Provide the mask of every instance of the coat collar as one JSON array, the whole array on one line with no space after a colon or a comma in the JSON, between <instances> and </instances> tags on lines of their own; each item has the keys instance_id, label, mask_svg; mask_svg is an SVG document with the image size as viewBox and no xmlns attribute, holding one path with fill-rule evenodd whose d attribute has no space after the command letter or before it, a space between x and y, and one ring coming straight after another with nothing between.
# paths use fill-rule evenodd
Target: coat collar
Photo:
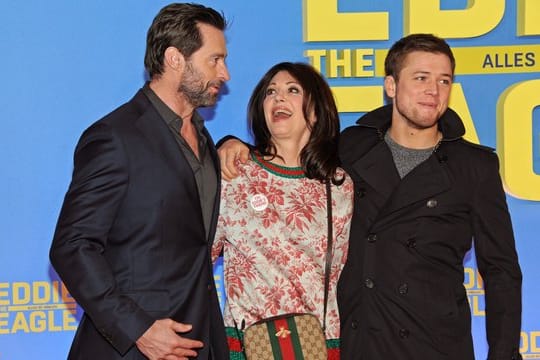
<instances>
[{"instance_id":1,"label":"coat collar","mask_svg":"<svg viewBox=\"0 0 540 360\"><path fill-rule=\"evenodd\" d=\"M373 128L377 129L379 136L383 136L391 124L392 112L392 103L378 108L362 116L356 123L360 126ZM465 128L462 121L457 113L449 107L439 120L438 123L439 130L442 132L444 141L448 141L455 140L462 137L465 133Z\"/></svg>"},{"instance_id":2,"label":"coat collar","mask_svg":"<svg viewBox=\"0 0 540 360\"><path fill-rule=\"evenodd\" d=\"M384 134L391 124L392 106L387 105L366 114L357 121L358 126L377 130L379 141L372 143L371 147L353 162L352 169L380 195L373 198L379 209L376 219L384 218L397 211L419 201L426 201L447 190L451 185L451 178L443 160L437 156L432 156L414 169L404 178L400 179L390 151L384 140ZM463 124L458 115L452 110L448 108L439 121L439 127L442 133L444 142L460 139L465 132Z\"/></svg>"}]
</instances>

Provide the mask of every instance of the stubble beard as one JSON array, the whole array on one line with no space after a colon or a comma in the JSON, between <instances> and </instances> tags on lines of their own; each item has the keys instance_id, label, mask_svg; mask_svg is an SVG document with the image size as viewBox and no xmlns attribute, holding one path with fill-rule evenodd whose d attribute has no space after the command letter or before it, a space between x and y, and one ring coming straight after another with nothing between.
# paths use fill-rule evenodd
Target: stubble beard
<instances>
[{"instance_id":1,"label":"stubble beard","mask_svg":"<svg viewBox=\"0 0 540 360\"><path fill-rule=\"evenodd\" d=\"M411 109L404 109L401 107L397 97L394 100L396 109L400 115L408 124L412 128L420 130L428 129L434 127L438 126L438 121L440 117L439 113L436 116L428 118L417 110L413 108Z\"/></svg>"},{"instance_id":2,"label":"stubble beard","mask_svg":"<svg viewBox=\"0 0 540 360\"><path fill-rule=\"evenodd\" d=\"M191 105L192 105L196 108L201 107L213 106L217 102L218 94L209 92L209 88L215 86L221 87L222 82L218 80L211 81L206 84L204 84L203 76L188 62L186 67L182 76L183 81L178 88L178 92L184 95Z\"/></svg>"}]
</instances>

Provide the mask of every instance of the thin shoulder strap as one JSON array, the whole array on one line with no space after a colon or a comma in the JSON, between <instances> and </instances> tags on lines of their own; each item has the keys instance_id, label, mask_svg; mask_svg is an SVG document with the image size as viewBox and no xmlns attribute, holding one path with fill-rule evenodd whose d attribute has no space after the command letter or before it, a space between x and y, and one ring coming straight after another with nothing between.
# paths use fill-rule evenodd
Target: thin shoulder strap
<instances>
[{"instance_id":1,"label":"thin shoulder strap","mask_svg":"<svg viewBox=\"0 0 540 360\"><path fill-rule=\"evenodd\" d=\"M332 209L331 186L331 180L327 180L326 184L327 204L327 218L328 228L327 243L325 271L324 284L324 304L323 327L323 332L327 331L326 330L326 321L327 309L329 286L329 280L331 271L332 259L333 238L332 215Z\"/></svg>"}]
</instances>

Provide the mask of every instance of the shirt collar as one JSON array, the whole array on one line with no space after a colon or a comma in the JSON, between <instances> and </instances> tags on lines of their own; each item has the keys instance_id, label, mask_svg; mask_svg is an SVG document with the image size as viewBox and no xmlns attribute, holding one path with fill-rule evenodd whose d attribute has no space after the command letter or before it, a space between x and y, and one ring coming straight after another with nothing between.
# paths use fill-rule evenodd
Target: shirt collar
<instances>
[{"instance_id":1,"label":"shirt collar","mask_svg":"<svg viewBox=\"0 0 540 360\"><path fill-rule=\"evenodd\" d=\"M150 87L148 82L146 82L142 89L143 93L147 96L149 100L156 109L164 121L170 126L174 127L179 132L184 120L177 114L167 105L161 100L158 96ZM192 121L199 134L201 134L204 127L204 120L197 111L194 111Z\"/></svg>"}]
</instances>

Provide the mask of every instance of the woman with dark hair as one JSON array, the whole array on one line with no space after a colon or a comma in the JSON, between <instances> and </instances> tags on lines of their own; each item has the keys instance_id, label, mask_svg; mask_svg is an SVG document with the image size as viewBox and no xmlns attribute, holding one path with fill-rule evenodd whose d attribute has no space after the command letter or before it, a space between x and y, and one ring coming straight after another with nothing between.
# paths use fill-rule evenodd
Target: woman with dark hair
<instances>
[{"instance_id":1,"label":"woman with dark hair","mask_svg":"<svg viewBox=\"0 0 540 360\"><path fill-rule=\"evenodd\" d=\"M242 332L246 327L262 319L286 313L310 313L316 315L320 322L326 324L325 332L329 359L338 359L340 323L336 300L336 284L346 259L353 204L353 183L339 166L337 145L340 129L337 109L329 86L318 72L308 64L283 62L274 66L264 75L255 88L248 105L249 125L256 143L246 164L237 164L240 175L231 181L223 183L219 221L212 252L214 260L223 250L227 302L225 309L225 320L232 359L243 359L241 342ZM332 260L330 269L326 314L324 310L324 293L326 254L328 241L327 224L327 183L331 184L332 214Z\"/></svg>"}]
</instances>

